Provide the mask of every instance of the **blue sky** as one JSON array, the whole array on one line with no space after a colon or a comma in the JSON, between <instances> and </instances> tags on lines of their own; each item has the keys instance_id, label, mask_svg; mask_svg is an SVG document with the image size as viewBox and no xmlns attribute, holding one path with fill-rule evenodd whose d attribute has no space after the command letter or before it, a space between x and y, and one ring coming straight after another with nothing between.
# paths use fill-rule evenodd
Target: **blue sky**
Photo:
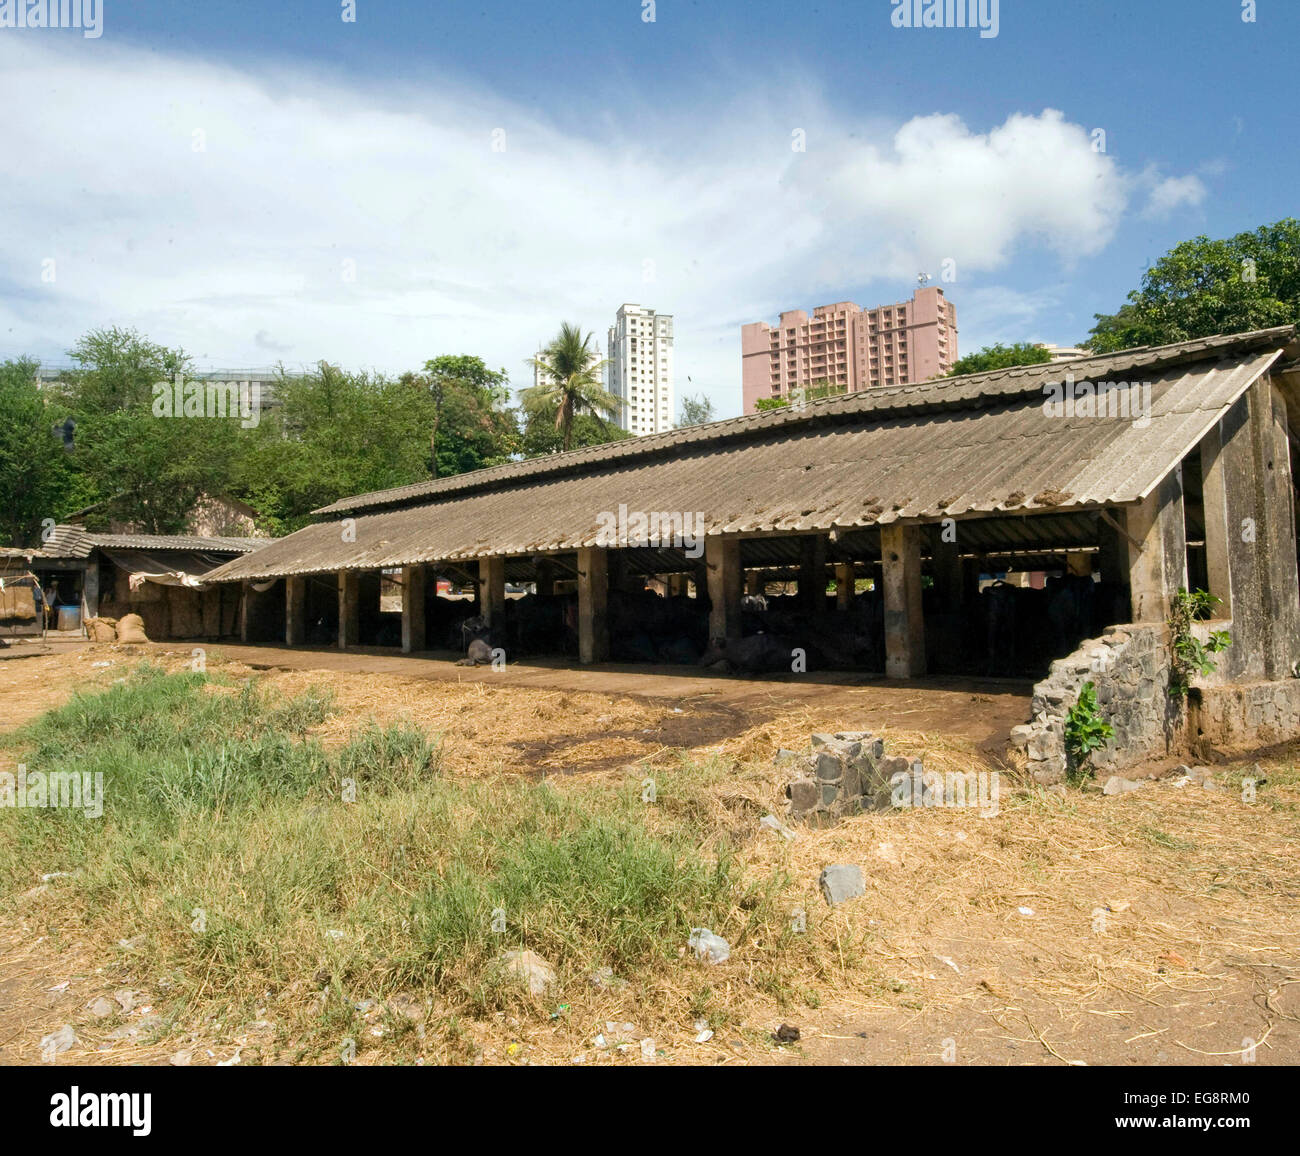
<instances>
[{"instance_id":1,"label":"blue sky","mask_svg":"<svg viewBox=\"0 0 1300 1156\"><path fill-rule=\"evenodd\" d=\"M1139 280L1144 266L1185 237L1245 230L1297 212L1292 53L1300 38L1300 3L1262 0L1247 24L1239 0L1000 2L996 39L969 29L895 29L891 0L792 4L658 1L649 24L641 0L450 4L356 0L356 23L344 23L336 0L277 4L104 1L103 36L88 40L73 30L0 29L0 138L12 170L0 197L0 353L57 359L92 324L130 324L214 367L330 361L396 371L443 352L475 352L525 383L524 357L564 319L579 321L600 339L624 299L676 315L679 388L708 392L722 416L739 411L739 324L843 298L870 305L907 297L916 274L955 261L956 280L943 287L957 305L963 351L997 340L1076 341ZM1092 151L1093 130L1105 130L1105 153Z\"/></svg>"}]
</instances>

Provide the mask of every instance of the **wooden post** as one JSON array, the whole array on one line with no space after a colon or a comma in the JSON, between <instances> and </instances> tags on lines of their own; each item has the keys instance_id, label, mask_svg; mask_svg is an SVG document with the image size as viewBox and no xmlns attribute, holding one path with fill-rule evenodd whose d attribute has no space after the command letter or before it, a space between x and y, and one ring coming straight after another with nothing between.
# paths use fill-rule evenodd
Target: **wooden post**
<instances>
[{"instance_id":1,"label":"wooden post","mask_svg":"<svg viewBox=\"0 0 1300 1156\"><path fill-rule=\"evenodd\" d=\"M840 563L835 566L835 575L837 608L841 613L851 610L856 592L856 581L855 568L852 563Z\"/></svg>"},{"instance_id":2,"label":"wooden post","mask_svg":"<svg viewBox=\"0 0 1300 1156\"><path fill-rule=\"evenodd\" d=\"M1124 523L1127 534L1132 621L1136 623L1164 622L1168 619L1177 589L1186 586L1186 546L1181 463L1140 504L1126 508Z\"/></svg>"},{"instance_id":3,"label":"wooden post","mask_svg":"<svg viewBox=\"0 0 1300 1156\"><path fill-rule=\"evenodd\" d=\"M100 579L98 553L92 553L87 562L83 575L82 589L83 613L82 621L98 616L99 591Z\"/></svg>"},{"instance_id":4,"label":"wooden post","mask_svg":"<svg viewBox=\"0 0 1300 1156\"><path fill-rule=\"evenodd\" d=\"M1300 656L1300 578L1297 566L1296 530L1286 402L1279 389L1265 376L1250 389L1251 415L1256 465L1258 520L1256 540L1267 630L1264 658L1265 674L1270 679L1289 679L1292 665Z\"/></svg>"},{"instance_id":5,"label":"wooden post","mask_svg":"<svg viewBox=\"0 0 1300 1156\"><path fill-rule=\"evenodd\" d=\"M911 678L926 674L926 658L922 604L921 565L921 527L900 524L882 526L881 533L886 661L886 676L893 678Z\"/></svg>"},{"instance_id":6,"label":"wooden post","mask_svg":"<svg viewBox=\"0 0 1300 1156\"><path fill-rule=\"evenodd\" d=\"M751 570L745 573L744 580L745 595L758 596L763 594L763 584L761 571Z\"/></svg>"},{"instance_id":7,"label":"wooden post","mask_svg":"<svg viewBox=\"0 0 1300 1156\"><path fill-rule=\"evenodd\" d=\"M742 574L740 564L740 541L734 538L722 538L715 535L706 538L705 552L708 592L711 606L709 621L709 640L714 642L742 637L741 606Z\"/></svg>"},{"instance_id":8,"label":"wooden post","mask_svg":"<svg viewBox=\"0 0 1300 1156\"><path fill-rule=\"evenodd\" d=\"M503 556L493 556L479 561L480 613L485 619L489 627L500 629L504 627L505 587L505 560Z\"/></svg>"},{"instance_id":9,"label":"wooden post","mask_svg":"<svg viewBox=\"0 0 1300 1156\"><path fill-rule=\"evenodd\" d=\"M1098 547L1097 566L1103 582L1122 585L1127 583L1127 543L1119 528L1124 523L1114 510L1107 510L1110 521L1099 516L1097 524L1098 536Z\"/></svg>"},{"instance_id":10,"label":"wooden post","mask_svg":"<svg viewBox=\"0 0 1300 1156\"><path fill-rule=\"evenodd\" d=\"M798 597L802 608L815 614L824 613L826 606L826 535L818 533L800 538L801 559L798 584Z\"/></svg>"},{"instance_id":11,"label":"wooden post","mask_svg":"<svg viewBox=\"0 0 1300 1156\"><path fill-rule=\"evenodd\" d=\"M427 646L426 621L426 591L427 569L424 564L402 567L401 616L401 649L406 653L425 650Z\"/></svg>"},{"instance_id":12,"label":"wooden post","mask_svg":"<svg viewBox=\"0 0 1300 1156\"><path fill-rule=\"evenodd\" d=\"M603 547L581 547L578 551L578 596L579 657L582 664L603 662L608 658L609 646L607 615L608 587L608 553Z\"/></svg>"},{"instance_id":13,"label":"wooden post","mask_svg":"<svg viewBox=\"0 0 1300 1156\"><path fill-rule=\"evenodd\" d=\"M360 572L353 570L343 570L338 572L338 593L339 605L338 644L340 649L358 645L360 641Z\"/></svg>"},{"instance_id":14,"label":"wooden post","mask_svg":"<svg viewBox=\"0 0 1300 1156\"><path fill-rule=\"evenodd\" d=\"M306 640L306 602L307 580L304 575L288 575L285 579L286 612L285 617L285 641L288 646L302 646Z\"/></svg>"}]
</instances>

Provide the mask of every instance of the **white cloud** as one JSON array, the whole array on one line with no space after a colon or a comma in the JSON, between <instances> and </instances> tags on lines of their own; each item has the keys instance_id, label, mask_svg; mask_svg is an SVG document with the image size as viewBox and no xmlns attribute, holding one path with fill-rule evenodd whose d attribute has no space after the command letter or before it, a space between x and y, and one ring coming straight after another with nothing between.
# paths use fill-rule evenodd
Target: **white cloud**
<instances>
[{"instance_id":1,"label":"white cloud","mask_svg":"<svg viewBox=\"0 0 1300 1156\"><path fill-rule=\"evenodd\" d=\"M1176 210L1185 206L1198 207L1204 202L1208 190L1197 175L1187 175L1182 177L1153 178L1142 216L1157 219L1166 217Z\"/></svg>"},{"instance_id":2,"label":"white cloud","mask_svg":"<svg viewBox=\"0 0 1300 1156\"><path fill-rule=\"evenodd\" d=\"M803 95L798 126L783 108L758 96L689 120L637 116L625 133L604 110L594 110L592 139L560 131L532 111L449 86L381 91L264 63L255 74L224 65L95 44L76 53L27 38L21 56L10 39L0 44L0 143L7 157L5 231L0 241L0 354L60 351L95 324L130 324L215 366L262 365L283 349L290 360L401 370L439 353L474 352L527 383L523 360L566 319L595 330L600 347L618 304L631 300L675 313L679 396L688 373L726 415L739 409L739 324L847 296L849 287L882 280L882 298L906 293L915 273L951 257L962 274L996 272L1024 246L1044 246L1067 263L1105 248L1127 208L1133 181L1058 112L1013 116L987 134L973 132L954 116L926 116L889 129L843 118ZM794 127L807 129L807 152L790 149ZM40 281L45 258L56 260L57 281ZM505 152L492 151L497 128L504 130Z\"/></svg>"}]
</instances>

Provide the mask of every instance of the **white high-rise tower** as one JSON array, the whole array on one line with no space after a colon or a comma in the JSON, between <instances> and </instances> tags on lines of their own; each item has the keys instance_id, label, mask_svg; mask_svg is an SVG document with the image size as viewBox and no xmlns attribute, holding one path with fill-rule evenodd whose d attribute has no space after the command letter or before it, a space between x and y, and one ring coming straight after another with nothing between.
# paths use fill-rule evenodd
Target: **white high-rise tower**
<instances>
[{"instance_id":1,"label":"white high-rise tower","mask_svg":"<svg viewBox=\"0 0 1300 1156\"><path fill-rule=\"evenodd\" d=\"M617 419L621 427L637 435L663 431L673 428L675 405L673 382L673 320L671 315L659 314L652 309L633 304L624 304L618 310L615 323L608 330L609 391L625 403Z\"/></svg>"}]
</instances>

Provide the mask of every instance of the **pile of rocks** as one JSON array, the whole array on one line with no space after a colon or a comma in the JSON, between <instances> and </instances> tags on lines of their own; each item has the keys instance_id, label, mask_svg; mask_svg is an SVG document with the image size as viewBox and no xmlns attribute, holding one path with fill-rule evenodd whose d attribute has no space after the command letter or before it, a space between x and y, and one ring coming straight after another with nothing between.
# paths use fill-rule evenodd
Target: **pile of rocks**
<instances>
[{"instance_id":1,"label":"pile of rocks","mask_svg":"<svg viewBox=\"0 0 1300 1156\"><path fill-rule=\"evenodd\" d=\"M808 755L784 749L777 752L775 761L778 766L790 766L796 774L787 787L791 817L805 820L816 825L829 825L844 816L867 810L888 810L891 805L891 776L910 771L911 761L905 757L885 755L883 740L866 732L839 732L832 734L820 733L811 735L812 752Z\"/></svg>"}]
</instances>

